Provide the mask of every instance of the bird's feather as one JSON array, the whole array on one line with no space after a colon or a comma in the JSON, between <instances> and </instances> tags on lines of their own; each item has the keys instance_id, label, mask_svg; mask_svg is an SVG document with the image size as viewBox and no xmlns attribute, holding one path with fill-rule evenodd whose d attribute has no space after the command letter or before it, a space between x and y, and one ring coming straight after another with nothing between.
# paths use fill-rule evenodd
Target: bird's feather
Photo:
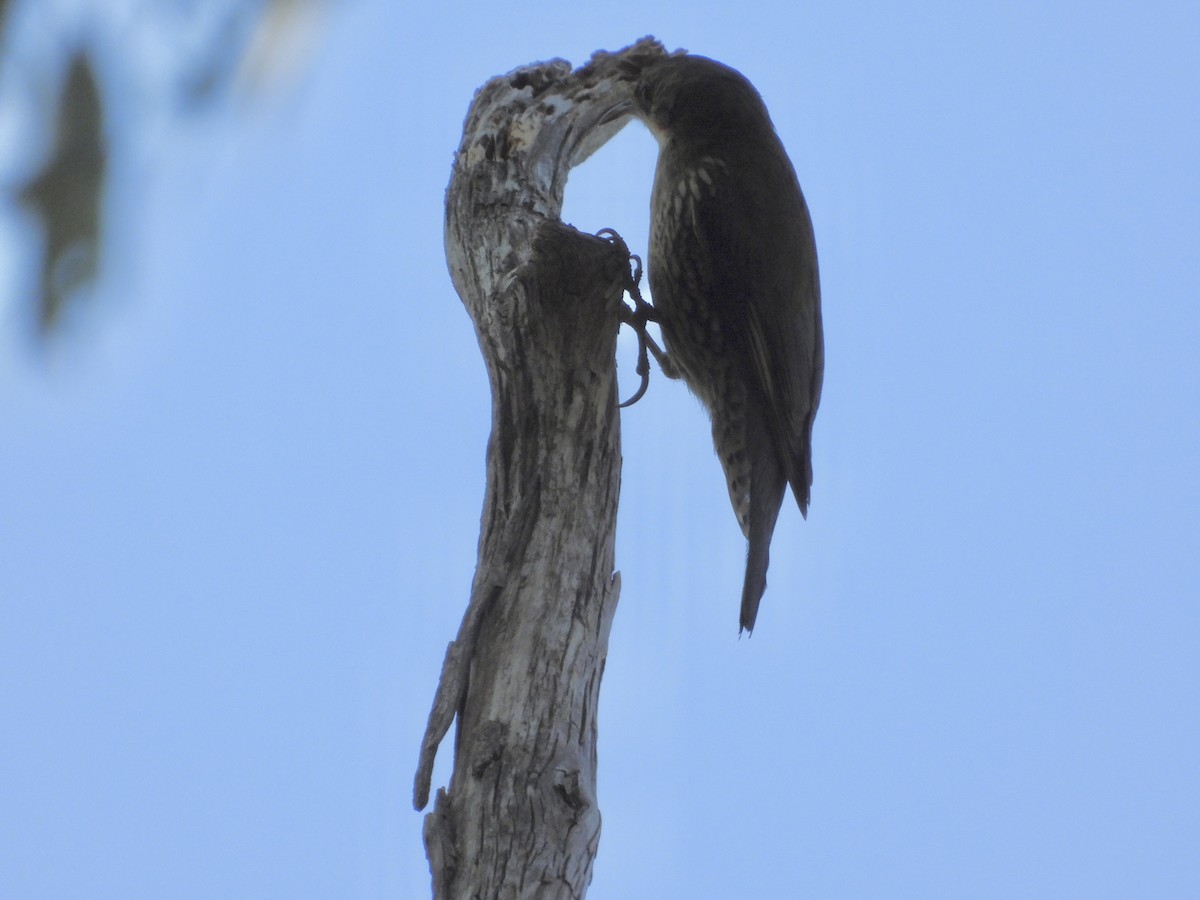
<instances>
[{"instance_id":1,"label":"bird's feather","mask_svg":"<svg viewBox=\"0 0 1200 900\"><path fill-rule=\"evenodd\" d=\"M769 547L784 493L789 482L802 513L806 513L812 479L811 432L821 388L823 356L816 250L809 215L793 169L756 91L738 72L701 57L673 57L645 75L634 95L661 143L652 201L649 279L668 353L679 373L711 413L714 440L738 522L749 543L740 621L743 630L753 628L766 581Z\"/></svg>"}]
</instances>

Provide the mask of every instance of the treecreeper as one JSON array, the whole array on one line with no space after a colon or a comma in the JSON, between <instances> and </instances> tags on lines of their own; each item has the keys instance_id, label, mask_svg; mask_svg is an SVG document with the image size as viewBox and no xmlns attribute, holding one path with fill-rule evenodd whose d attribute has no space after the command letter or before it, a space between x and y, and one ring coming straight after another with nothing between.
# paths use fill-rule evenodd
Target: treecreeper
<instances>
[{"instance_id":1,"label":"treecreeper","mask_svg":"<svg viewBox=\"0 0 1200 900\"><path fill-rule=\"evenodd\" d=\"M726 477L731 503L749 547L740 611L740 630L753 630L766 583L770 543L788 485L806 518L812 480L812 430L821 392L824 358L817 255L811 219L795 171L756 88L737 70L699 55L674 55L652 63L638 73L631 97L607 116L634 115L646 124L659 143L659 153L652 195L648 271L653 304L666 347L664 373L682 378L710 412L715 448Z\"/></svg>"}]
</instances>

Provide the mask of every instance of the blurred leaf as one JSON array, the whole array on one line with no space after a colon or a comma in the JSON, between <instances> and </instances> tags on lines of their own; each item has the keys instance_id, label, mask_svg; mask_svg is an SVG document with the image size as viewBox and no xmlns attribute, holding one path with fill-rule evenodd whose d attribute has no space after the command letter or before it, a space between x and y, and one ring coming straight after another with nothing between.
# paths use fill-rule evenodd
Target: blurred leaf
<instances>
[{"instance_id":1,"label":"blurred leaf","mask_svg":"<svg viewBox=\"0 0 1200 900\"><path fill-rule=\"evenodd\" d=\"M240 4L228 10L214 29L206 50L196 60L184 65L180 78L182 111L192 112L214 105L224 98L235 76L246 50L250 20L262 13L256 7Z\"/></svg>"},{"instance_id":2,"label":"blurred leaf","mask_svg":"<svg viewBox=\"0 0 1200 900\"><path fill-rule=\"evenodd\" d=\"M104 177L106 148L104 143L101 98L92 66L86 54L79 51L72 59L58 109L55 145L42 170L21 190L20 199L42 222L45 236L37 317L39 330L44 334L53 330L71 294L94 278L98 265L100 233L100 200Z\"/></svg>"}]
</instances>

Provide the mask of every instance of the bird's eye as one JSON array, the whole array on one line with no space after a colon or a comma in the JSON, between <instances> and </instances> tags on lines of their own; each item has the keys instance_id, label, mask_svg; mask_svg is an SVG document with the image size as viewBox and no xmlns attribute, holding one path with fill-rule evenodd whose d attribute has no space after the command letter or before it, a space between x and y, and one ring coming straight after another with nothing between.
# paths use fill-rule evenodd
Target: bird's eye
<instances>
[{"instance_id":1,"label":"bird's eye","mask_svg":"<svg viewBox=\"0 0 1200 900\"><path fill-rule=\"evenodd\" d=\"M645 81L639 81L634 88L634 99L638 106L649 113L651 102L651 89L649 84Z\"/></svg>"}]
</instances>

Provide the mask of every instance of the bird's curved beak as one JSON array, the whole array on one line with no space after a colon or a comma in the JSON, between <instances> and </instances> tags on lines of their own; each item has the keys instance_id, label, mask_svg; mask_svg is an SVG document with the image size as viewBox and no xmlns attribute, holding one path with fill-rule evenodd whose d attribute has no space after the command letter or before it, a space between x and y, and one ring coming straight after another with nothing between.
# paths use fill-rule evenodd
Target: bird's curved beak
<instances>
[{"instance_id":1,"label":"bird's curved beak","mask_svg":"<svg viewBox=\"0 0 1200 900\"><path fill-rule=\"evenodd\" d=\"M577 165L586 159L609 139L622 130L634 113L634 105L631 98L626 97L617 101L610 107L602 112L579 132L577 142L571 153L571 166ZM596 115L594 107L589 113Z\"/></svg>"},{"instance_id":2,"label":"bird's curved beak","mask_svg":"<svg viewBox=\"0 0 1200 900\"><path fill-rule=\"evenodd\" d=\"M621 100L615 105L601 115L600 119L597 122L598 125L603 125L617 121L634 115L634 103L632 98L626 98Z\"/></svg>"}]
</instances>

